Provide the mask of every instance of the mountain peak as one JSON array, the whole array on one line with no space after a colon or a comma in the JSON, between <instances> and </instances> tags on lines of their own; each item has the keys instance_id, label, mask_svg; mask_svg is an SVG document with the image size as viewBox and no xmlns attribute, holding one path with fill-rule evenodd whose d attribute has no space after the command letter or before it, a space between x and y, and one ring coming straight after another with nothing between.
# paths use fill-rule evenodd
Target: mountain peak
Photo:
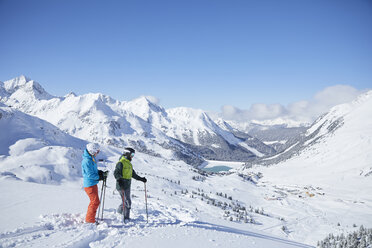
<instances>
[{"instance_id":1,"label":"mountain peak","mask_svg":"<svg viewBox=\"0 0 372 248\"><path fill-rule=\"evenodd\" d=\"M195 109L187 107L178 107L176 108L172 108L167 110L169 117L179 124L176 125L181 126L188 127L194 130L205 130L206 127L209 130L214 129L213 126L214 122L213 121L208 115L206 112L200 109Z\"/></svg>"},{"instance_id":2,"label":"mountain peak","mask_svg":"<svg viewBox=\"0 0 372 248\"><path fill-rule=\"evenodd\" d=\"M30 80L30 79L23 75L20 76L15 78L4 82L4 87L6 91L12 94L20 88L25 86Z\"/></svg>"},{"instance_id":3,"label":"mountain peak","mask_svg":"<svg viewBox=\"0 0 372 248\"><path fill-rule=\"evenodd\" d=\"M136 104L144 106L145 105L151 106L155 106L159 108L160 106L158 105L159 101L157 98L150 96L141 96L129 102L132 102Z\"/></svg>"},{"instance_id":4,"label":"mountain peak","mask_svg":"<svg viewBox=\"0 0 372 248\"><path fill-rule=\"evenodd\" d=\"M155 122L156 123L168 123L169 121L165 109L157 104L158 100L156 98L149 96L142 96L127 102L125 102L124 107L126 111L130 112L139 117L147 122L151 123Z\"/></svg>"},{"instance_id":5,"label":"mountain peak","mask_svg":"<svg viewBox=\"0 0 372 248\"><path fill-rule=\"evenodd\" d=\"M166 110L170 113L178 115L183 115L189 117L198 118L202 116L206 115L205 111L204 111L201 109L196 109L188 107L175 107L177 108L173 108Z\"/></svg>"},{"instance_id":6,"label":"mountain peak","mask_svg":"<svg viewBox=\"0 0 372 248\"><path fill-rule=\"evenodd\" d=\"M72 97L77 97L76 93L72 92L71 92L64 96L65 98Z\"/></svg>"},{"instance_id":7,"label":"mountain peak","mask_svg":"<svg viewBox=\"0 0 372 248\"><path fill-rule=\"evenodd\" d=\"M141 113L150 111L157 112L165 113L165 112L164 108L163 108L157 104L158 102L159 101L155 98L150 96L142 96L126 103L127 107L133 111L134 113L141 112Z\"/></svg>"},{"instance_id":8,"label":"mountain peak","mask_svg":"<svg viewBox=\"0 0 372 248\"><path fill-rule=\"evenodd\" d=\"M34 98L41 99L49 99L53 97L48 93L45 90L40 84L33 80L23 75L20 76L15 78L4 82L4 86L3 86L7 94L11 95L16 94L25 95L29 95L31 94Z\"/></svg>"}]
</instances>

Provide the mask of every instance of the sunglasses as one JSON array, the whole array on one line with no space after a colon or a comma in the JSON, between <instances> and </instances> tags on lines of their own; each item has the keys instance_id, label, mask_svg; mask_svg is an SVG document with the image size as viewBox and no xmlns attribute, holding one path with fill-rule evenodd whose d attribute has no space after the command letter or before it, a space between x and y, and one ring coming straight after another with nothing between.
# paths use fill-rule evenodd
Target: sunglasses
<instances>
[{"instance_id":1,"label":"sunglasses","mask_svg":"<svg viewBox=\"0 0 372 248\"><path fill-rule=\"evenodd\" d=\"M134 157L135 153L131 153L130 156L133 157Z\"/></svg>"}]
</instances>

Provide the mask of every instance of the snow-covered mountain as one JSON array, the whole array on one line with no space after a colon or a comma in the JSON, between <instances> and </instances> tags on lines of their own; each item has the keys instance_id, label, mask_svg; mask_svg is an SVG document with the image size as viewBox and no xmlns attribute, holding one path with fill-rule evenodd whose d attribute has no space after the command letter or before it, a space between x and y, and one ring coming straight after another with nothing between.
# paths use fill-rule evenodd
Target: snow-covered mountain
<instances>
[{"instance_id":1,"label":"snow-covered mountain","mask_svg":"<svg viewBox=\"0 0 372 248\"><path fill-rule=\"evenodd\" d=\"M265 144L265 139L262 139L249 134L249 132L244 132L240 130L242 129L235 128L228 122L224 120L219 118L216 122L218 126L224 130L229 132L233 134L236 137L240 139L244 140L244 142L248 147L248 149L253 148L252 151L259 157L267 156L275 154L277 152L274 146L272 145Z\"/></svg>"},{"instance_id":2,"label":"snow-covered mountain","mask_svg":"<svg viewBox=\"0 0 372 248\"><path fill-rule=\"evenodd\" d=\"M62 130L76 137L86 140L118 147L124 147L130 145L143 152L157 156L164 156L169 159L181 159L190 164L197 165L203 161L201 157L196 153L177 140L169 137L146 120L127 110L133 104L125 102L121 102L104 95L91 93L79 96L72 93L62 97L52 97L42 89L40 85L23 76L19 78L4 82L4 90L1 96L1 101L12 107L31 115L36 116L47 121L57 126ZM136 108L140 112L142 106Z\"/></svg>"},{"instance_id":3,"label":"snow-covered mountain","mask_svg":"<svg viewBox=\"0 0 372 248\"><path fill-rule=\"evenodd\" d=\"M351 230L353 226L360 225L370 226L371 221L372 201L369 190L372 186L372 97L372 90L361 95L353 102L339 105L334 107L326 114L317 119L299 142L282 153L270 158L262 159L267 163L253 164L239 171L243 174L258 173L263 176L258 185L273 190L272 194L267 196L269 200L280 202L290 208L297 204L286 202L290 199L305 199L304 201L299 200L299 204L303 204L302 210L307 209L312 214L305 214L301 222L292 225L293 230L305 225L314 237L319 237L332 228L333 233L338 234ZM271 166L262 166L264 164Z\"/></svg>"},{"instance_id":4,"label":"snow-covered mountain","mask_svg":"<svg viewBox=\"0 0 372 248\"><path fill-rule=\"evenodd\" d=\"M304 134L300 135L298 139L288 148L284 151L272 157L266 158L262 160L262 164L276 164L309 151L317 150L319 154L324 154L325 151L331 151L335 154L327 157L339 156L336 154L346 154L360 157L368 153L365 147L367 148L371 139L372 113L369 109L372 109L372 91L369 91L351 103L343 104L335 106L326 114L320 117L308 128ZM352 150L346 149L342 149L345 147L352 147ZM320 144L327 144L327 148L325 148ZM336 139L337 143L332 143L334 139ZM354 143L358 144L358 146L350 145ZM332 148L335 150L330 150Z\"/></svg>"},{"instance_id":5,"label":"snow-covered mountain","mask_svg":"<svg viewBox=\"0 0 372 248\"><path fill-rule=\"evenodd\" d=\"M121 102L101 94L87 94L79 96L72 93L62 97L54 97L47 93L37 82L23 76L7 81L0 85L1 101L10 106L28 114L33 115L50 122L71 135L90 141L122 147L129 145L133 146L139 150L153 155L168 154L167 158L174 159L181 159L193 165L200 165L204 159L245 161L271 154L275 151L257 139L242 135L238 135L230 130L220 128L204 111L186 108L178 108L166 110L152 102L145 97L141 97L128 102ZM168 152L159 152L164 149Z\"/></svg>"},{"instance_id":6,"label":"snow-covered mountain","mask_svg":"<svg viewBox=\"0 0 372 248\"><path fill-rule=\"evenodd\" d=\"M168 136L187 144L195 151L207 159L218 160L226 160L245 161L272 154L275 152L272 148L265 145L259 140L243 134L235 130L223 128L212 120L204 110L181 107L166 110L145 97L141 97L127 103L122 107L129 112L133 113L163 132Z\"/></svg>"},{"instance_id":7,"label":"snow-covered mountain","mask_svg":"<svg viewBox=\"0 0 372 248\"><path fill-rule=\"evenodd\" d=\"M223 129L212 120L207 113L202 110L186 108L175 108L167 110L168 115L172 122L172 125L163 131L169 136L180 140L185 143L192 145L192 147L206 159L229 161L245 161L254 159L268 154L268 150L260 149L263 145L261 141L255 139L253 142L249 142L249 137L239 137L229 130Z\"/></svg>"},{"instance_id":8,"label":"snow-covered mountain","mask_svg":"<svg viewBox=\"0 0 372 248\"><path fill-rule=\"evenodd\" d=\"M7 175L27 181L42 183L57 183L64 178L81 178L81 169L78 165L80 161L80 155L84 146L87 142L71 136L63 132L55 126L45 121L33 116L28 115L0 103L0 159L2 175Z\"/></svg>"},{"instance_id":9,"label":"snow-covered mountain","mask_svg":"<svg viewBox=\"0 0 372 248\"><path fill-rule=\"evenodd\" d=\"M280 120L266 121L258 121L244 122L226 121L230 126L239 131L247 134L261 141L268 146L275 149L276 153L281 152L296 143L302 134L305 133L310 124L306 123L299 123L291 121L278 119Z\"/></svg>"}]
</instances>

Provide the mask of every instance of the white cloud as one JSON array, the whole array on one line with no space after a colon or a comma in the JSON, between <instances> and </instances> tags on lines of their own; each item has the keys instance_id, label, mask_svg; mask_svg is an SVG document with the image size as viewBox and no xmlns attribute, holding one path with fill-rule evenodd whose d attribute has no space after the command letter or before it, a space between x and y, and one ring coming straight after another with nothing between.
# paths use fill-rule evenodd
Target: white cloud
<instances>
[{"instance_id":1,"label":"white cloud","mask_svg":"<svg viewBox=\"0 0 372 248\"><path fill-rule=\"evenodd\" d=\"M227 119L234 119L238 117L242 114L242 111L235 107L230 105L224 105L226 106L222 106L222 112L223 116Z\"/></svg>"},{"instance_id":2,"label":"white cloud","mask_svg":"<svg viewBox=\"0 0 372 248\"><path fill-rule=\"evenodd\" d=\"M311 100L304 100L292 103L287 106L284 106L280 104L263 104L261 103L253 104L249 109L243 110L230 105L222 106L220 116L225 119L230 120L242 121L261 120L259 121L278 119L278 118L302 122L311 122L321 115L327 112L331 108L336 105L352 101L359 95L364 92L347 85L337 85L328 87L317 93L315 95Z\"/></svg>"},{"instance_id":3,"label":"white cloud","mask_svg":"<svg viewBox=\"0 0 372 248\"><path fill-rule=\"evenodd\" d=\"M253 104L249 110L249 115L253 118L260 119L258 120L272 119L285 114L286 112L286 110L282 105L278 104L273 104L269 105L265 104Z\"/></svg>"}]
</instances>

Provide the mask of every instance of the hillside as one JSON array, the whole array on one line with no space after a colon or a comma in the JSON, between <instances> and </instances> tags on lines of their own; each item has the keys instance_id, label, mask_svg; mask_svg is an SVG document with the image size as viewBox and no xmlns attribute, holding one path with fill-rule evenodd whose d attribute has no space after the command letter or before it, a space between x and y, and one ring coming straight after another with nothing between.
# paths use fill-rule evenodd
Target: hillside
<instances>
[{"instance_id":1,"label":"hillside","mask_svg":"<svg viewBox=\"0 0 372 248\"><path fill-rule=\"evenodd\" d=\"M323 227L327 225L333 226L335 232L339 234L341 230L347 229L356 224L370 226L371 220L369 214L372 210L372 201L368 190L372 185L371 181L372 169L372 111L372 91L369 91L351 103L339 105L333 108L325 115L319 118L308 130L304 138L294 151L289 150L283 154L279 154L273 160L277 161L266 167L255 165L250 169L241 169L242 174L249 172L262 173L262 179L259 185L275 189L276 193L268 198L273 199L286 199L290 197L311 198L309 202L310 206L317 209L316 217L325 220L320 222L316 230L313 230L313 235L324 232Z\"/></svg>"}]
</instances>

